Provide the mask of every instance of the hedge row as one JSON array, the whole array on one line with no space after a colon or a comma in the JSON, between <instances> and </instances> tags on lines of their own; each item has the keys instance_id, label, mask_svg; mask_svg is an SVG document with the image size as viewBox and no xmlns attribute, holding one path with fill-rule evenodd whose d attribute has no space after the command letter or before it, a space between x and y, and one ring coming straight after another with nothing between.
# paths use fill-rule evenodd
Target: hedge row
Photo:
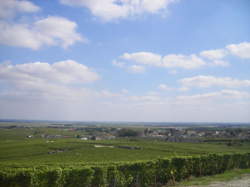
<instances>
[{"instance_id":1,"label":"hedge row","mask_svg":"<svg viewBox=\"0 0 250 187\"><path fill-rule=\"evenodd\" d=\"M140 162L134 162L115 164L109 166L93 167L67 168L24 168L0 169L0 186L3 187L68 187L98 187L105 186L109 187L138 186L142 187L147 186L160 186L182 180L190 177L191 176L202 176L223 173L224 171L236 168L250 168L250 153L245 154L226 154L222 155L214 154L201 156L185 157L178 157L170 159L159 159L154 161Z\"/></svg>"}]
</instances>

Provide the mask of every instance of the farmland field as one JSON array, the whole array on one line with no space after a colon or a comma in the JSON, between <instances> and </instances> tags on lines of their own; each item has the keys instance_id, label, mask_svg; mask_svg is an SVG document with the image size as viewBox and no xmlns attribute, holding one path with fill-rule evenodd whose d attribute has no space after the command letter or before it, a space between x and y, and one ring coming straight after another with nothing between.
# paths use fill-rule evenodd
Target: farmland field
<instances>
[{"instance_id":1,"label":"farmland field","mask_svg":"<svg viewBox=\"0 0 250 187\"><path fill-rule=\"evenodd\" d=\"M102 165L112 162L131 161L152 160L160 158L169 158L177 156L199 155L213 153L244 153L250 150L250 143L244 143L240 145L228 146L223 143L172 143L163 141L136 139L126 139L128 138L109 140L83 140L74 138L74 132L66 132L59 129L37 128L15 128L13 129L1 129L0 132L0 165L3 167L30 167L42 165L54 166L91 165ZM65 136L62 138L42 138L39 136L35 136L31 138L26 138L30 134L40 134L45 132L49 134L59 134Z\"/></svg>"},{"instance_id":2,"label":"farmland field","mask_svg":"<svg viewBox=\"0 0 250 187\"><path fill-rule=\"evenodd\" d=\"M176 133L176 138L182 131L186 136L193 137L189 133L193 134L192 130L183 129L178 131L169 130L161 127L117 126L73 126L69 124L56 125L22 124L14 123L12 124L0 124L0 186L9 187L44 187L51 186L56 187L95 186L122 186L126 187L135 186L161 186L175 184L175 182L195 176L197 177L217 174L237 168L242 169L250 168L250 145L249 141L235 138L228 138L228 135L233 135L232 130L222 130L227 136L206 138L192 137L193 143L181 142L169 142L166 138L171 133ZM204 130L209 133L216 134L217 130ZM234 129L233 132L241 133L243 130L239 131ZM157 136L152 136L155 132Z\"/></svg>"}]
</instances>

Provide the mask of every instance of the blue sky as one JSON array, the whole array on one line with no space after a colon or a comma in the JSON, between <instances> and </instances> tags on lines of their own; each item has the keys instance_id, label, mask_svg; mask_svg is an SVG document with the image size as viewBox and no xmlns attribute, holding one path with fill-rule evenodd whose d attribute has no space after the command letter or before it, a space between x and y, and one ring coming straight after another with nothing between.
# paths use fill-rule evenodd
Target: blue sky
<instances>
[{"instance_id":1,"label":"blue sky","mask_svg":"<svg viewBox=\"0 0 250 187\"><path fill-rule=\"evenodd\" d=\"M37 0L11 0L0 2L0 118L65 120L126 121L185 121L250 122L250 2L246 0L207 0L203 1L195 0L159 0L155 1L143 0L70 0L43 1Z\"/></svg>"}]
</instances>

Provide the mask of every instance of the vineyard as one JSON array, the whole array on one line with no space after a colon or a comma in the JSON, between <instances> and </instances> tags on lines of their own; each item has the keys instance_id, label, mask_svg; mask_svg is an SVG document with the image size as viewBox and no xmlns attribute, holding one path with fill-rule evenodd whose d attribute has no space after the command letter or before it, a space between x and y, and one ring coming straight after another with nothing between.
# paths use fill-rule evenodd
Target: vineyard
<instances>
[{"instance_id":1,"label":"vineyard","mask_svg":"<svg viewBox=\"0 0 250 187\"><path fill-rule=\"evenodd\" d=\"M249 142L245 142L239 145L235 145L229 146L224 143L173 143L162 141L127 138L123 138L111 140L82 140L75 138L69 136L71 132L65 134L65 138L59 138L47 139L39 137L27 138L31 130L23 129L6 130L1 130L0 159L0 186L9 187L54 186L62 187L65 186L121 186L160 186L173 183L194 176L201 176L217 174L235 168L250 168ZM54 134L59 132L53 131Z\"/></svg>"},{"instance_id":2,"label":"vineyard","mask_svg":"<svg viewBox=\"0 0 250 187\"><path fill-rule=\"evenodd\" d=\"M59 167L48 167L44 166L31 168L15 168L2 170L0 174L0 185L3 186L56 186L101 186L160 186L182 180L192 176L201 176L217 174L235 168L250 168L250 154L211 154L204 156L176 157L171 159L159 159L154 161L118 163L104 166L66 167L67 168Z\"/></svg>"}]
</instances>

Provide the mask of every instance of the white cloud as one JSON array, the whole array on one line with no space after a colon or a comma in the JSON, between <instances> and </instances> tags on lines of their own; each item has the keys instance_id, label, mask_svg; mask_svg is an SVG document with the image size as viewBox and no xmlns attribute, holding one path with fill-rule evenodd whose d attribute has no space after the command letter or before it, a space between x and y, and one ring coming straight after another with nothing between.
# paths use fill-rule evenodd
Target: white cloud
<instances>
[{"instance_id":1,"label":"white cloud","mask_svg":"<svg viewBox=\"0 0 250 187\"><path fill-rule=\"evenodd\" d=\"M69 119L69 115L71 120L83 116L87 118L91 115L96 116L95 112L98 108L92 108L95 104L99 102L98 98L103 98L107 97L107 92L104 93L95 91L86 87L86 83L94 82L99 79L99 75L86 66L71 60L66 60L51 64L43 62L38 62L14 65L6 63L7 64L0 64L0 105L6 109L4 111L0 110L0 116L2 117L7 115L12 118L20 117L24 118L43 119Z\"/></svg>"},{"instance_id":2,"label":"white cloud","mask_svg":"<svg viewBox=\"0 0 250 187\"><path fill-rule=\"evenodd\" d=\"M213 61L212 61L211 65L216 66L227 67L231 65L226 61L220 60L215 60Z\"/></svg>"},{"instance_id":3,"label":"white cloud","mask_svg":"<svg viewBox=\"0 0 250 187\"><path fill-rule=\"evenodd\" d=\"M149 52L139 52L135 53L124 53L120 58L136 62L136 63L148 65L159 66L163 65L162 64L162 57L160 55Z\"/></svg>"},{"instance_id":4,"label":"white cloud","mask_svg":"<svg viewBox=\"0 0 250 187\"><path fill-rule=\"evenodd\" d=\"M200 52L200 56L206 58L210 60L220 60L229 55L234 55L241 58L246 59L250 58L250 43L248 42L241 42L243 43L235 44L231 44L226 46L225 48L221 49L208 50Z\"/></svg>"},{"instance_id":5,"label":"white cloud","mask_svg":"<svg viewBox=\"0 0 250 187\"><path fill-rule=\"evenodd\" d=\"M131 65L133 66L129 66L128 69L130 72L135 73L141 73L145 72L145 68L143 66L137 65Z\"/></svg>"},{"instance_id":6,"label":"white cloud","mask_svg":"<svg viewBox=\"0 0 250 187\"><path fill-rule=\"evenodd\" d=\"M184 54L169 54L164 56L159 54L154 53L145 51L130 53L125 53L118 58L130 62L146 66L150 66L170 68L196 69L201 67L208 66L212 67L215 66L227 67L231 65L229 62L222 59L231 54L235 55L241 58L250 58L250 43L244 42L242 43L229 45L222 49L209 50L203 51L198 54L182 55ZM119 63L113 62L113 64L120 67L122 66L126 66L125 62ZM170 74L175 74L178 72L174 69L173 71L169 71Z\"/></svg>"},{"instance_id":7,"label":"white cloud","mask_svg":"<svg viewBox=\"0 0 250 187\"><path fill-rule=\"evenodd\" d=\"M224 96L230 98L236 98L241 99L246 98L250 98L250 93L248 92L241 91L235 90L221 90L220 93Z\"/></svg>"},{"instance_id":8,"label":"white cloud","mask_svg":"<svg viewBox=\"0 0 250 187\"><path fill-rule=\"evenodd\" d=\"M157 13L162 10L166 9L170 4L175 2L178 0L153 0L155 1L147 0L95 0L60 0L60 2L66 5L75 6L80 6L88 8L94 16L100 17L102 19L106 21L117 19L130 17L135 15L139 15L145 13Z\"/></svg>"},{"instance_id":9,"label":"white cloud","mask_svg":"<svg viewBox=\"0 0 250 187\"><path fill-rule=\"evenodd\" d=\"M206 64L207 63L197 56L193 54L194 55L179 55L173 54L167 55L163 57L160 55L154 53L148 52L138 52L136 53L124 53L120 58L130 61L140 64L153 66L169 68L175 68L194 69L206 65Z\"/></svg>"},{"instance_id":10,"label":"white cloud","mask_svg":"<svg viewBox=\"0 0 250 187\"><path fill-rule=\"evenodd\" d=\"M221 87L230 87L234 88L239 87L249 87L250 85L250 80L242 80L234 79L230 77L218 77L210 76L198 75L200 76L196 76L187 78L185 78L178 81L184 86L182 87L197 87L204 88L216 86Z\"/></svg>"},{"instance_id":11,"label":"white cloud","mask_svg":"<svg viewBox=\"0 0 250 187\"><path fill-rule=\"evenodd\" d=\"M246 92L239 91L235 90L222 90L220 91L213 92L207 93L199 94L184 96L177 96L177 101L180 100L190 101L195 100L208 100L212 101L214 99L242 99L246 98L249 99L250 97L250 93Z\"/></svg>"},{"instance_id":12,"label":"white cloud","mask_svg":"<svg viewBox=\"0 0 250 187\"><path fill-rule=\"evenodd\" d=\"M246 101L250 99L250 93L248 92L235 90L223 89L222 90L211 92L205 93L201 93L190 95L182 95L170 97L163 94L155 93L149 93L141 95L120 95L121 102L125 102L124 101L128 104L132 104L132 103L136 105L147 106L147 104L153 104L167 106L171 106L174 108L181 108L185 106L187 104L191 106L201 105L204 104L210 104L210 106L214 106L217 104L227 103L227 104L231 103L231 104L236 102ZM205 105L203 106L206 107Z\"/></svg>"},{"instance_id":13,"label":"white cloud","mask_svg":"<svg viewBox=\"0 0 250 187\"><path fill-rule=\"evenodd\" d=\"M165 84L161 84L157 87L160 89L166 91L172 90L174 89Z\"/></svg>"},{"instance_id":14,"label":"white cloud","mask_svg":"<svg viewBox=\"0 0 250 187\"><path fill-rule=\"evenodd\" d=\"M195 69L200 67L206 65L206 62L202 60L202 59L197 56L193 54L188 56L186 55L182 55L170 54L172 55L168 55L163 58L162 66L164 67L171 68L178 68L191 69Z\"/></svg>"},{"instance_id":15,"label":"white cloud","mask_svg":"<svg viewBox=\"0 0 250 187\"><path fill-rule=\"evenodd\" d=\"M40 10L40 8L31 2L30 1L22 0L0 0L0 18L1 18L5 19L10 17L14 17L16 13L31 13L36 12Z\"/></svg>"},{"instance_id":16,"label":"white cloud","mask_svg":"<svg viewBox=\"0 0 250 187\"><path fill-rule=\"evenodd\" d=\"M13 108L11 114L17 112L21 109L17 107L25 108L24 111L33 113L27 108L27 104L37 112L39 105L43 105L47 108L44 112L44 114L57 113L52 109L56 106L54 105L64 107L68 111L68 105L72 106L72 111L76 112L75 109L76 104L83 103L90 106L93 98L98 98L100 94L97 92L86 87L86 83L94 82L99 79L99 75L86 66L71 60L65 60L67 61L62 61L51 64L38 62L14 65L10 64L0 64L0 83L1 87L0 92L0 103L4 101L10 105L15 105L16 107ZM68 116L69 111L64 114ZM57 110L64 110L59 107ZM37 114L42 117L43 114ZM58 116L63 118L66 116Z\"/></svg>"},{"instance_id":17,"label":"white cloud","mask_svg":"<svg viewBox=\"0 0 250 187\"><path fill-rule=\"evenodd\" d=\"M244 59L249 59L250 57L250 43L248 42L245 42L237 44L232 44L225 47L230 51L230 53Z\"/></svg>"},{"instance_id":18,"label":"white cloud","mask_svg":"<svg viewBox=\"0 0 250 187\"><path fill-rule=\"evenodd\" d=\"M82 68L80 64L77 65L73 63L74 68L71 67L72 62L62 61L66 63L42 64L38 63L30 65L28 64L18 66L9 64L1 65L0 70L0 84L2 85L0 95L0 106L5 109L0 111L0 118L7 118L45 119L62 120L81 120L110 121L114 120L119 121L193 121L249 121L249 105L250 93L233 90L223 90L214 92L183 96L169 97L163 94L153 93L148 93L137 95L133 95L125 89L117 93L108 90L94 91L80 86L79 83L86 83L90 79L82 78L75 78L80 75L75 76L74 70ZM85 72L85 66L81 72ZM65 74L65 76L59 75L60 73ZM94 81L97 79L93 78L90 80ZM74 78L67 78L69 76Z\"/></svg>"},{"instance_id":19,"label":"white cloud","mask_svg":"<svg viewBox=\"0 0 250 187\"><path fill-rule=\"evenodd\" d=\"M30 48L35 50L45 45L50 46L61 46L65 48L73 44L78 41L87 41L82 38L80 34L76 32L77 24L65 18L51 16L44 19L40 19L32 24L10 24L6 22L0 22L0 43L6 45L23 47Z\"/></svg>"},{"instance_id":20,"label":"white cloud","mask_svg":"<svg viewBox=\"0 0 250 187\"><path fill-rule=\"evenodd\" d=\"M136 53L124 53L120 58L124 60L131 61L129 62L150 66L162 67L169 68L177 68L190 69L194 69L199 68L207 64L207 63L197 56L193 54L194 55L177 55L175 54L167 55L163 57L160 55L154 53L148 52L138 52ZM126 63L122 62L117 62L115 59L112 64L119 67L124 67ZM143 66L134 65L129 67L136 71L138 68L138 71L143 71ZM220 64L214 64L217 65L222 65L221 61ZM174 70L173 74L177 72L175 71Z\"/></svg>"},{"instance_id":21,"label":"white cloud","mask_svg":"<svg viewBox=\"0 0 250 187\"><path fill-rule=\"evenodd\" d=\"M73 44L77 41L81 41L82 39L80 35L76 32L77 24L65 18L59 17L49 17L35 22L35 26L34 30L36 30L41 33L42 33L42 38L43 38L53 44L57 42L58 39L59 41L58 43L62 44L63 48L69 46Z\"/></svg>"},{"instance_id":22,"label":"white cloud","mask_svg":"<svg viewBox=\"0 0 250 187\"><path fill-rule=\"evenodd\" d=\"M14 85L14 87L24 88L29 86L37 88L37 87L44 86L46 90L48 85L68 85L81 84L95 81L99 79L99 75L91 70L86 66L78 63L72 60L65 60L67 61L62 61L51 64L43 62L38 62L14 65L10 64L0 64L0 74L1 82L4 82L8 84Z\"/></svg>"},{"instance_id":23,"label":"white cloud","mask_svg":"<svg viewBox=\"0 0 250 187\"><path fill-rule=\"evenodd\" d=\"M211 60L220 59L224 58L227 54L227 51L223 49L218 49L214 50L209 50L200 52L200 55L203 57L205 57Z\"/></svg>"},{"instance_id":24,"label":"white cloud","mask_svg":"<svg viewBox=\"0 0 250 187\"><path fill-rule=\"evenodd\" d=\"M140 96L130 96L127 98L129 101L136 102L147 102L145 103L150 102L158 102L162 99L158 96L152 95L144 95Z\"/></svg>"},{"instance_id":25,"label":"white cloud","mask_svg":"<svg viewBox=\"0 0 250 187\"><path fill-rule=\"evenodd\" d=\"M108 90L101 90L98 95L102 97L108 97L112 98L121 96L121 94L119 93L114 93Z\"/></svg>"},{"instance_id":26,"label":"white cloud","mask_svg":"<svg viewBox=\"0 0 250 187\"><path fill-rule=\"evenodd\" d=\"M123 62L117 61L118 60L113 60L112 65L120 68L123 69L127 70L128 72L137 73L141 73L145 72L145 67L140 65L131 65L129 66Z\"/></svg>"}]
</instances>

